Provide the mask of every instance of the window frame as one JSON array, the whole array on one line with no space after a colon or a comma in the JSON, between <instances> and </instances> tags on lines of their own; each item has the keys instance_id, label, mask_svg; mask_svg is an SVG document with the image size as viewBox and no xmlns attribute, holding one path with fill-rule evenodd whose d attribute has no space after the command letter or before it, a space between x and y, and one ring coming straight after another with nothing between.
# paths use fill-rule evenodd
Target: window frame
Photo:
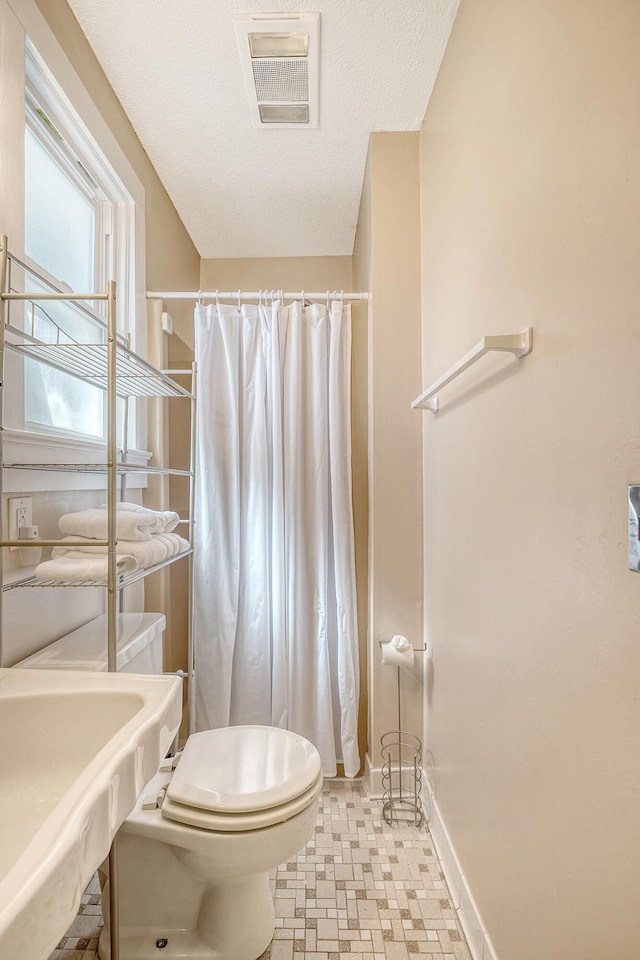
<instances>
[{"instance_id":1,"label":"window frame","mask_svg":"<svg viewBox=\"0 0 640 960\"><path fill-rule=\"evenodd\" d=\"M94 285L96 292L103 292L110 276L118 281L116 312L118 330L143 357L146 351L146 298L144 270L144 189L114 139L112 151L106 151L80 116L79 111L58 82L29 37L25 35L24 131L28 127L86 194L85 176L97 184L98 192L96 207L100 217L96 230L100 240L94 246L94 260L98 258L104 276ZM67 458L76 462L102 460L106 435L101 438L25 420L24 370L22 360L14 355L11 374L7 379L7 397L14 412L3 434L17 461L54 462ZM152 455L144 449L146 438L146 402L132 398L129 403L128 454L131 462L145 465ZM21 251L24 262L57 286L61 283ZM95 107L74 73L74 91L95 113ZM98 301L91 305L104 322L104 304ZM95 485L87 475L77 486L83 488ZM47 119L62 138L61 144L48 129ZM41 475L33 474L33 489L40 486ZM44 456L32 455L40 447ZM134 480L130 486L144 485ZM40 109L46 118L37 117Z\"/></svg>"}]
</instances>

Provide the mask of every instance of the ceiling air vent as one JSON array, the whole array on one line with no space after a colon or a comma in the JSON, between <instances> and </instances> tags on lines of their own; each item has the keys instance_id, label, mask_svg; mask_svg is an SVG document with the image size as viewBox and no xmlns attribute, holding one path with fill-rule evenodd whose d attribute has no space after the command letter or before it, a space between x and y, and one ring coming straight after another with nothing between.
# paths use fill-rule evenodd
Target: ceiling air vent
<instances>
[{"instance_id":1,"label":"ceiling air vent","mask_svg":"<svg viewBox=\"0 0 640 960\"><path fill-rule=\"evenodd\" d=\"M301 127L314 128L318 126L318 85L319 13L281 14L253 14L234 18L252 120L255 127L286 128Z\"/></svg>"}]
</instances>

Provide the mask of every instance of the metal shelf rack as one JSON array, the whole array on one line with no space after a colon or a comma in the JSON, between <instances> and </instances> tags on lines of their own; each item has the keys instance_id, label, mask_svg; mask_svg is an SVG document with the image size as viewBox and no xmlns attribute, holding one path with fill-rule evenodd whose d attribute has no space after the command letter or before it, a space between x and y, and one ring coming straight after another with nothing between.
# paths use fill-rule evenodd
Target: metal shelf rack
<instances>
[{"instance_id":1,"label":"metal shelf rack","mask_svg":"<svg viewBox=\"0 0 640 960\"><path fill-rule=\"evenodd\" d=\"M26 545L23 541L0 539L0 664L2 660L3 621L2 598L6 591L22 588L104 587L107 592L107 629L108 671L116 671L116 660L118 597L127 587L184 558L189 559L188 662L189 732L191 728L193 696L192 590L193 582L193 519L195 495L195 451L196 369L194 364L191 371L191 389L187 389L172 379L172 371L159 371L131 350L128 337L118 334L116 316L116 282L108 281L106 292L70 293L60 289L10 252L6 235L0 237L0 301L2 305L0 326L0 504L2 500L4 470L48 471L74 473L107 474L107 538L94 543L107 548L107 578L103 581L50 581L30 576L8 583L4 582L3 547ZM5 462L2 456L2 435L4 422L5 350L10 350L50 366L105 391L107 419L104 461L87 463L27 463ZM188 526L189 549L156 565L130 574L118 576L116 566L116 515L118 499L123 499L128 473L157 474L186 477L189 481L189 517L180 522ZM152 398L183 398L190 402L191 430L191 450L189 471L127 463L127 444L128 400L133 397ZM90 319L102 335L103 343L77 343L70 338L42 304L56 301L65 302ZM120 450L117 443L116 406L118 397L124 401L124 438ZM11 302L25 303L21 327L11 323ZM38 319L44 319L52 338L46 342L35 335ZM30 278L35 290L27 291L14 289L12 274L21 271L20 287ZM106 302L106 322L87 301ZM40 540L40 546L54 546L60 541ZM65 546L72 546L75 541L66 537Z\"/></svg>"}]
</instances>

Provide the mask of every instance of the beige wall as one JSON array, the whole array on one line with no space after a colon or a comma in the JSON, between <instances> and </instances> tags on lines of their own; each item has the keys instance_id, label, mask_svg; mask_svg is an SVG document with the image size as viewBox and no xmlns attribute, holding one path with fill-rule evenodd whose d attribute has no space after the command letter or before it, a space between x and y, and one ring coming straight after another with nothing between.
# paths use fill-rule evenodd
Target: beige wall
<instances>
[{"instance_id":1,"label":"beige wall","mask_svg":"<svg viewBox=\"0 0 640 960\"><path fill-rule=\"evenodd\" d=\"M204 259L201 263L200 285L203 290L234 290L239 289L255 291L262 289L280 289L292 292L303 290L317 292L326 290L350 290L352 282L351 257L327 257L269 258L237 259Z\"/></svg>"},{"instance_id":2,"label":"beige wall","mask_svg":"<svg viewBox=\"0 0 640 960\"><path fill-rule=\"evenodd\" d=\"M188 607L188 562L185 560L170 566L170 587L172 628L167 647L167 654L171 669L181 668L186 670L187 662ZM190 401L181 399L170 404L168 413L170 462L175 469L190 470ZM187 477L171 476L169 486L169 499L173 509L185 518L189 516L189 482ZM169 367L180 369L190 369L193 359L193 351L176 335L169 337L168 352ZM187 388L190 384L190 378L181 377L180 382ZM186 536L186 528L180 531L182 536Z\"/></svg>"},{"instance_id":3,"label":"beige wall","mask_svg":"<svg viewBox=\"0 0 640 960\"><path fill-rule=\"evenodd\" d=\"M592 960L639 955L637 893L640 702L640 576L627 571L627 483L640 475L638 392L640 273L640 5L632 0L463 0L425 121L421 144L424 381L436 377L484 335L534 326L534 352L524 360L488 357L442 393L440 414L424 413L425 537L425 623L433 654L427 690L427 728L436 797L466 877L501 960Z\"/></svg>"},{"instance_id":4,"label":"beige wall","mask_svg":"<svg viewBox=\"0 0 640 960\"><path fill-rule=\"evenodd\" d=\"M369 531L368 552L369 756L373 790L379 789L380 736L397 728L396 670L380 666L379 640L389 640L395 633L405 634L416 647L422 644L422 559L421 418L410 410L410 402L420 391L420 292L419 133L378 133L372 134L354 253L354 274L360 287L370 290L368 338L368 515ZM420 736L422 726L421 663L419 655L413 672L402 670L403 728Z\"/></svg>"}]
</instances>

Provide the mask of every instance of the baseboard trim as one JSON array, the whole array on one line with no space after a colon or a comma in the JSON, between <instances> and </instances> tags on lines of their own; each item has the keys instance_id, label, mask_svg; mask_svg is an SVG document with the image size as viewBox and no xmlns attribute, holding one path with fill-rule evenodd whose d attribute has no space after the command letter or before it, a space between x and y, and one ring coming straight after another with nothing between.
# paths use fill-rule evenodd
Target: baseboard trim
<instances>
[{"instance_id":1,"label":"baseboard trim","mask_svg":"<svg viewBox=\"0 0 640 960\"><path fill-rule=\"evenodd\" d=\"M459 861L428 779L423 771L422 804L426 820L429 822L430 832L454 906L466 938L473 960L498 960L496 952ZM370 755L366 753L362 780L369 799L378 801L382 796L382 767L373 767Z\"/></svg>"},{"instance_id":2,"label":"baseboard trim","mask_svg":"<svg viewBox=\"0 0 640 960\"><path fill-rule=\"evenodd\" d=\"M430 830L434 846L438 855L449 890L473 960L499 960L457 856L456 852L427 778L423 772L423 806L430 822Z\"/></svg>"},{"instance_id":3,"label":"baseboard trim","mask_svg":"<svg viewBox=\"0 0 640 960\"><path fill-rule=\"evenodd\" d=\"M370 800L378 800L382 798L383 789L382 788L382 767L372 767L371 756L367 753L365 756L363 777L363 781L367 795Z\"/></svg>"}]
</instances>

